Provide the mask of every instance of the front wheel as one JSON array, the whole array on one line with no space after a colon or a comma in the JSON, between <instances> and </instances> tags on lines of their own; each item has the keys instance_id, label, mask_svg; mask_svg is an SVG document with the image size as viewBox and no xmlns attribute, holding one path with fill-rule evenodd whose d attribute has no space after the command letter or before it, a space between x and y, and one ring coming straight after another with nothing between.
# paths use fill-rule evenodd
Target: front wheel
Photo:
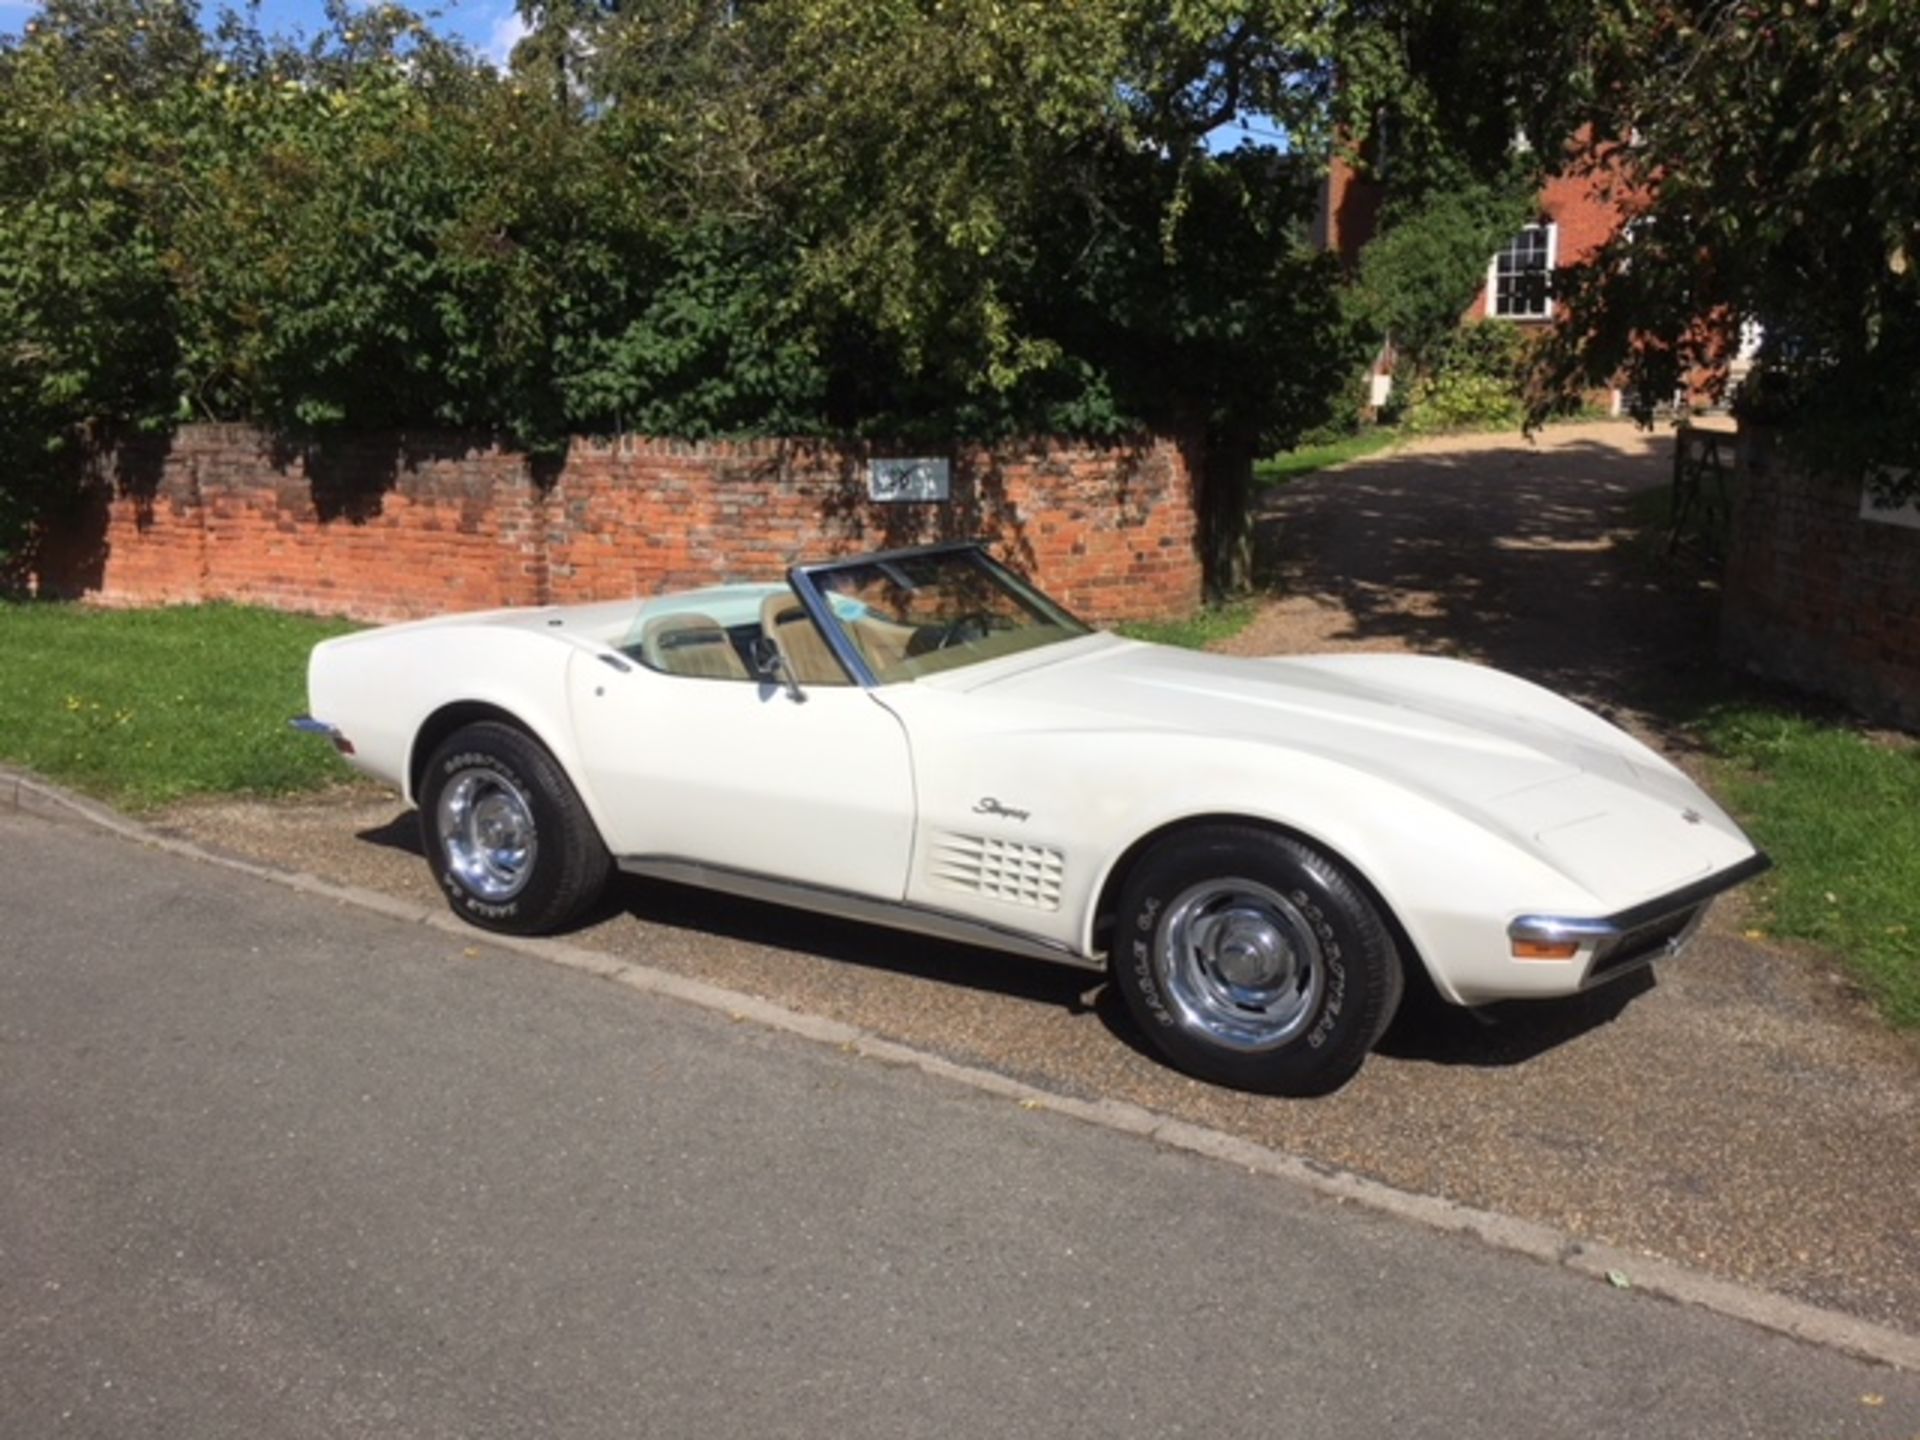
<instances>
[{"instance_id":1,"label":"front wheel","mask_svg":"<svg viewBox=\"0 0 1920 1440\"><path fill-rule=\"evenodd\" d=\"M538 742L509 724L485 720L462 727L439 745L427 764L419 798L424 848L453 910L474 925L503 933L536 935L565 927L596 901L608 880L612 862L597 830L562 768Z\"/></svg>"},{"instance_id":2,"label":"front wheel","mask_svg":"<svg viewBox=\"0 0 1920 1440\"><path fill-rule=\"evenodd\" d=\"M1248 1090L1289 1095L1322 1094L1352 1077L1393 1016L1403 990L1401 963L1387 925L1365 888L1339 860L1290 837L1247 826L1209 825L1177 833L1154 845L1134 867L1121 893L1111 960L1114 979L1136 1021L1169 1060L1196 1077Z\"/></svg>"}]
</instances>

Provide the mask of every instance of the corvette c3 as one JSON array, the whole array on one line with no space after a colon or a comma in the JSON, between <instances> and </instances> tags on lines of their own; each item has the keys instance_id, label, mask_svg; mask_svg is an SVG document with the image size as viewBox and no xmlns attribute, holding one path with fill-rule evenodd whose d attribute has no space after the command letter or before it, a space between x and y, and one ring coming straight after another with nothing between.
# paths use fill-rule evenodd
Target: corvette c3
<instances>
[{"instance_id":1,"label":"corvette c3","mask_svg":"<svg viewBox=\"0 0 1920 1440\"><path fill-rule=\"evenodd\" d=\"M1089 628L973 543L800 564L768 583L732 584L635 601L454 615L326 640L310 658L308 728L418 805L426 853L453 909L479 927L522 935L578 922L619 869L1105 971L1152 1044L1180 1069L1219 1083L1280 1094L1324 1093L1352 1075L1383 1032L1415 970L1453 1004L1572 995L1679 951L1716 897L1768 863L1714 801L1664 758L1589 711L1510 674L1450 660L1390 654L1240 659L1150 645Z\"/></svg>"}]
</instances>

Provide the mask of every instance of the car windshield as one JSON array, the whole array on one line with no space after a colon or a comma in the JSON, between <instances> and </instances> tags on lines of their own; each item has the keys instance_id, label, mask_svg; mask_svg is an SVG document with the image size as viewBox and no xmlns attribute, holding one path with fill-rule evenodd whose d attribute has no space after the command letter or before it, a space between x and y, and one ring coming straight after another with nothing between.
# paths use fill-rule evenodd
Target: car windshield
<instances>
[{"instance_id":1,"label":"car windshield","mask_svg":"<svg viewBox=\"0 0 1920 1440\"><path fill-rule=\"evenodd\" d=\"M834 621L881 683L898 682L1091 634L1086 626L976 548L957 548L810 566L800 572L826 597Z\"/></svg>"}]
</instances>

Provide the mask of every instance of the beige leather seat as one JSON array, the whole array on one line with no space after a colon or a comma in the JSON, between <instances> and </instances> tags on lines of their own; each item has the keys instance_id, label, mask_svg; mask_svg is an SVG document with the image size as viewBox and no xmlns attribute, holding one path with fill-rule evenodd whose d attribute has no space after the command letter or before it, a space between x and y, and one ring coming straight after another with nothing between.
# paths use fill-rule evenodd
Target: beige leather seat
<instances>
[{"instance_id":1,"label":"beige leather seat","mask_svg":"<svg viewBox=\"0 0 1920 1440\"><path fill-rule=\"evenodd\" d=\"M761 608L762 633L775 645L793 679L801 685L846 685L852 683L796 597L789 592L768 595Z\"/></svg>"},{"instance_id":2,"label":"beige leather seat","mask_svg":"<svg viewBox=\"0 0 1920 1440\"><path fill-rule=\"evenodd\" d=\"M883 677L891 675L902 667L910 656L910 648L919 627L881 618L877 615L870 613L852 621L849 626L855 646L877 674Z\"/></svg>"},{"instance_id":3,"label":"beige leather seat","mask_svg":"<svg viewBox=\"0 0 1920 1440\"><path fill-rule=\"evenodd\" d=\"M723 627L709 616L691 613L656 616L645 623L642 634L642 661L649 667L672 675L745 681L751 677Z\"/></svg>"}]
</instances>

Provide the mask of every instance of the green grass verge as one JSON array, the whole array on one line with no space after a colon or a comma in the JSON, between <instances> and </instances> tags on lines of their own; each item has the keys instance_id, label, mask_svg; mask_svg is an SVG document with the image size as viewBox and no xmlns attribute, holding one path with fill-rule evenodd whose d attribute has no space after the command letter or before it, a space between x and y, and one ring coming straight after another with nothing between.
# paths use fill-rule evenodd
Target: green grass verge
<instances>
[{"instance_id":1,"label":"green grass verge","mask_svg":"<svg viewBox=\"0 0 1920 1440\"><path fill-rule=\"evenodd\" d=\"M1118 632L1134 639L1192 649L1204 649L1216 642L1231 638L1247 626L1258 611L1257 601L1247 598L1204 609L1186 617L1168 621L1126 623L1115 627Z\"/></svg>"},{"instance_id":2,"label":"green grass verge","mask_svg":"<svg viewBox=\"0 0 1920 1440\"><path fill-rule=\"evenodd\" d=\"M1722 759L1717 788L1777 863L1761 889L1772 933L1816 942L1834 951L1895 1027L1920 1028L1920 835L1920 746L1876 743L1858 733L1767 706L1740 705L1717 708L1702 723L1703 736Z\"/></svg>"},{"instance_id":3,"label":"green grass verge","mask_svg":"<svg viewBox=\"0 0 1920 1440\"><path fill-rule=\"evenodd\" d=\"M1265 485L1284 484L1307 474L1385 451L1405 438L1393 427L1370 427L1328 443L1306 446L1256 462L1254 470L1256 482Z\"/></svg>"},{"instance_id":4,"label":"green grass verge","mask_svg":"<svg viewBox=\"0 0 1920 1440\"><path fill-rule=\"evenodd\" d=\"M275 793L312 789L347 777L348 770L322 741L290 731L287 719L305 708L305 660L314 642L355 628L351 623L225 605L108 612L66 604L0 604L0 759L26 765L44 776L139 811L194 794Z\"/></svg>"}]
</instances>

